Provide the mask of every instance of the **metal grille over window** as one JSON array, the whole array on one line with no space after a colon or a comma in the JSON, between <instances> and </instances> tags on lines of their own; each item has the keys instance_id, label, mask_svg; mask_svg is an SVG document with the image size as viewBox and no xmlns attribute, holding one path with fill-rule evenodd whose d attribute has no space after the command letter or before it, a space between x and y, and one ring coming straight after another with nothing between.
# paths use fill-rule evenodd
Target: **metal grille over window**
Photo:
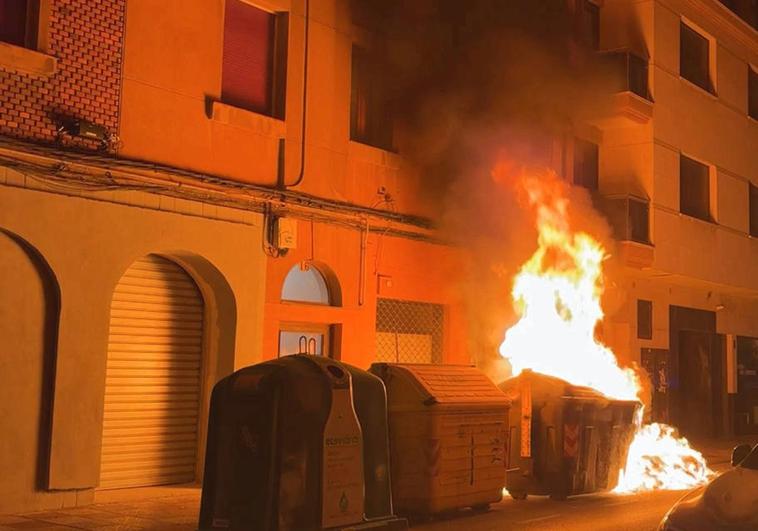
<instances>
[{"instance_id":1,"label":"metal grille over window","mask_svg":"<svg viewBox=\"0 0 758 531\"><path fill-rule=\"evenodd\" d=\"M442 363L443 326L443 305L385 299L377 299L376 349L376 361L381 362L416 363Z\"/></svg>"}]
</instances>

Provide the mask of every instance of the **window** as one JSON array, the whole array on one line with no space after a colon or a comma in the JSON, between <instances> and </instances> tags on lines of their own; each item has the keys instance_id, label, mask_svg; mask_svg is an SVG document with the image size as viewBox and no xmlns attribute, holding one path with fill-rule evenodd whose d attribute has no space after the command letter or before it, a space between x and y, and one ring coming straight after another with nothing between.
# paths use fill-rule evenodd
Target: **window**
<instances>
[{"instance_id":1,"label":"window","mask_svg":"<svg viewBox=\"0 0 758 531\"><path fill-rule=\"evenodd\" d=\"M576 138L574 144L573 182L576 185L584 187L590 190L598 190L598 185L599 161L597 144Z\"/></svg>"},{"instance_id":2,"label":"window","mask_svg":"<svg viewBox=\"0 0 758 531\"><path fill-rule=\"evenodd\" d=\"M332 302L327 282L323 275L315 267L307 265L305 266L299 264L293 267L287 275L284 281L281 294L281 300L291 302L300 302L316 304L330 305Z\"/></svg>"},{"instance_id":3,"label":"window","mask_svg":"<svg viewBox=\"0 0 758 531\"><path fill-rule=\"evenodd\" d=\"M329 325L307 324L292 324L282 326L279 333L279 356L285 356L295 354L308 354L322 356L331 356L330 345L331 334Z\"/></svg>"},{"instance_id":4,"label":"window","mask_svg":"<svg viewBox=\"0 0 758 531\"><path fill-rule=\"evenodd\" d=\"M680 212L684 214L708 221L711 221L710 209L710 190L709 167L703 164L681 154L680 159Z\"/></svg>"},{"instance_id":5,"label":"window","mask_svg":"<svg viewBox=\"0 0 758 531\"><path fill-rule=\"evenodd\" d=\"M38 11L38 2L34 0L0 0L0 41L24 47L32 48L36 48Z\"/></svg>"},{"instance_id":6,"label":"window","mask_svg":"<svg viewBox=\"0 0 758 531\"><path fill-rule=\"evenodd\" d=\"M652 339L652 301L638 299L637 304L637 338L642 339Z\"/></svg>"},{"instance_id":7,"label":"window","mask_svg":"<svg viewBox=\"0 0 758 531\"><path fill-rule=\"evenodd\" d=\"M648 202L630 198L628 202L629 234L629 238L633 241L646 244L650 243L649 230L649 206Z\"/></svg>"},{"instance_id":8,"label":"window","mask_svg":"<svg viewBox=\"0 0 758 531\"><path fill-rule=\"evenodd\" d=\"M443 363L443 306L436 304L385 299L378 299L376 317L376 361L381 362L416 363Z\"/></svg>"},{"instance_id":9,"label":"window","mask_svg":"<svg viewBox=\"0 0 758 531\"><path fill-rule=\"evenodd\" d=\"M630 52L626 51L613 51L609 52L604 52L599 56L600 62L600 66L612 83L612 89L619 92L631 92L649 101L651 100L650 92L648 86L648 60Z\"/></svg>"},{"instance_id":10,"label":"window","mask_svg":"<svg viewBox=\"0 0 758 531\"><path fill-rule=\"evenodd\" d=\"M631 92L650 101L650 94L648 86L648 61L645 59L633 54L628 54L627 78L628 88Z\"/></svg>"},{"instance_id":11,"label":"window","mask_svg":"<svg viewBox=\"0 0 758 531\"><path fill-rule=\"evenodd\" d=\"M751 183L749 185L749 204L750 234L751 236L758 237L758 186Z\"/></svg>"},{"instance_id":12,"label":"window","mask_svg":"<svg viewBox=\"0 0 758 531\"><path fill-rule=\"evenodd\" d=\"M757 120L758 120L758 73L752 67L748 66L748 112L749 116Z\"/></svg>"},{"instance_id":13,"label":"window","mask_svg":"<svg viewBox=\"0 0 758 531\"><path fill-rule=\"evenodd\" d=\"M710 73L710 45L709 40L682 22L680 25L680 75L684 78L703 89L713 93L714 89Z\"/></svg>"},{"instance_id":14,"label":"window","mask_svg":"<svg viewBox=\"0 0 758 531\"><path fill-rule=\"evenodd\" d=\"M597 201L598 205L613 229L615 238L621 241L630 241L650 245L651 241L650 237L649 200L632 196L606 196Z\"/></svg>"},{"instance_id":15,"label":"window","mask_svg":"<svg viewBox=\"0 0 758 531\"><path fill-rule=\"evenodd\" d=\"M225 11L222 75L222 91L221 98L224 103L278 118L284 118L284 101L286 77L287 32L288 18L286 14L274 14L255 7L241 0L227 0Z\"/></svg>"},{"instance_id":16,"label":"window","mask_svg":"<svg viewBox=\"0 0 758 531\"><path fill-rule=\"evenodd\" d=\"M301 262L290 269L283 282L280 298L281 302L329 306L341 306L341 292L337 278L326 265L316 267L309 262ZM341 325L337 323L309 322L286 322L280 324L278 355L309 354L339 358L341 339ZM289 318L303 318L307 321L313 318L313 308L300 310L305 307L290 306L286 313Z\"/></svg>"},{"instance_id":17,"label":"window","mask_svg":"<svg viewBox=\"0 0 758 531\"><path fill-rule=\"evenodd\" d=\"M353 46L352 53L350 136L352 140L390 151L394 149L393 138L393 118L389 100L386 82L387 78L379 60L367 51L357 46Z\"/></svg>"},{"instance_id":18,"label":"window","mask_svg":"<svg viewBox=\"0 0 758 531\"><path fill-rule=\"evenodd\" d=\"M579 33L581 42L595 50L599 50L600 16L600 9L598 5L588 0L581 0L579 4L579 19L580 29Z\"/></svg>"}]
</instances>

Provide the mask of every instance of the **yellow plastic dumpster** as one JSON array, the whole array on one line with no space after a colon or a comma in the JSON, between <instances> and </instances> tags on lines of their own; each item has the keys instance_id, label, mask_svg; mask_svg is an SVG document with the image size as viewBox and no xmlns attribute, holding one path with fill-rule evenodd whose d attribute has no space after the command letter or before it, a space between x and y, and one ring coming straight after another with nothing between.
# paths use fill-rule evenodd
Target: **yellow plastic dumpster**
<instances>
[{"instance_id":1,"label":"yellow plastic dumpster","mask_svg":"<svg viewBox=\"0 0 758 531\"><path fill-rule=\"evenodd\" d=\"M404 364L373 364L370 371L383 379L387 389L393 500L398 513L413 516L422 516L467 507L481 510L500 500L505 481L505 462L509 400L479 369L469 366Z\"/></svg>"}]
</instances>

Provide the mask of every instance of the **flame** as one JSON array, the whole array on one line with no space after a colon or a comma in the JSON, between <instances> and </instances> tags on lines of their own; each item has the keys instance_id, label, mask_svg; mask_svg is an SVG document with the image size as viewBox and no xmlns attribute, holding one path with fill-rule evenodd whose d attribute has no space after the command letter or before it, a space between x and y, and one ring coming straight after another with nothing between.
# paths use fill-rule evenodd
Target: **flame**
<instances>
[{"instance_id":1,"label":"flame","mask_svg":"<svg viewBox=\"0 0 758 531\"><path fill-rule=\"evenodd\" d=\"M591 387L613 398L635 400L638 394L639 384L637 376L633 370L620 368L613 352L595 339L595 330L603 315L600 303L602 268L605 253L599 242L584 232L572 232L567 221L567 200L562 190L565 185L553 176L547 175L541 179L537 177L525 177L524 181L529 203L536 208L538 235L538 249L522 267L515 279L512 294L521 319L506 332L505 340L500 347L500 354L510 362L514 376L526 368L545 374L561 378L573 384ZM577 358L577 353L581 353L581 362Z\"/></svg>"},{"instance_id":2,"label":"flame","mask_svg":"<svg viewBox=\"0 0 758 531\"><path fill-rule=\"evenodd\" d=\"M573 230L569 222L567 186L552 173L546 172L532 175L523 175L520 183L530 208L534 210L538 235L538 248L515 275L512 293L515 307L520 317L517 323L507 330L499 352L511 364L514 377L526 369L563 379L574 385L589 386L613 399L634 400L640 397L641 386L637 373L631 368L620 366L614 353L597 339L595 331L604 316L600 301L603 289L603 262L607 255L601 243L585 232ZM700 453L690 447L686 439L676 437L674 428L660 424L641 425L642 413L640 409L636 433L616 492L634 492L653 489L685 489L704 483L712 474Z\"/></svg>"},{"instance_id":3,"label":"flame","mask_svg":"<svg viewBox=\"0 0 758 531\"><path fill-rule=\"evenodd\" d=\"M621 471L618 485L613 492L622 493L630 493L657 489L680 490L689 489L707 482L713 473L707 466L701 453L690 447L687 440L677 436L674 428L665 424L653 423L639 427L630 447L625 469Z\"/></svg>"}]
</instances>

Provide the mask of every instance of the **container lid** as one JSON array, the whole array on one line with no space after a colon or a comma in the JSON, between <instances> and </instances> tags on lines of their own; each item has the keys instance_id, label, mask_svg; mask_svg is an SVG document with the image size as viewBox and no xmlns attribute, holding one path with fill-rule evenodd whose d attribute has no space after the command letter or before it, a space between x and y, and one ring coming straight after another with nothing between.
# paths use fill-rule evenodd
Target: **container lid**
<instances>
[{"instance_id":1,"label":"container lid","mask_svg":"<svg viewBox=\"0 0 758 531\"><path fill-rule=\"evenodd\" d=\"M382 364L385 374L396 376L405 376L414 382L414 386L421 395L421 400L426 406L437 405L508 405L510 402L503 392L482 372L473 366L457 365L404 364Z\"/></svg>"},{"instance_id":2,"label":"container lid","mask_svg":"<svg viewBox=\"0 0 758 531\"><path fill-rule=\"evenodd\" d=\"M621 403L638 404L636 400L621 400L608 397L599 391L590 387L574 385L565 380L526 369L517 376L508 379L500 383L498 387L512 400L518 400L525 386L529 388L531 393L541 399L552 399L559 398L570 401L591 401L609 403Z\"/></svg>"}]
</instances>

